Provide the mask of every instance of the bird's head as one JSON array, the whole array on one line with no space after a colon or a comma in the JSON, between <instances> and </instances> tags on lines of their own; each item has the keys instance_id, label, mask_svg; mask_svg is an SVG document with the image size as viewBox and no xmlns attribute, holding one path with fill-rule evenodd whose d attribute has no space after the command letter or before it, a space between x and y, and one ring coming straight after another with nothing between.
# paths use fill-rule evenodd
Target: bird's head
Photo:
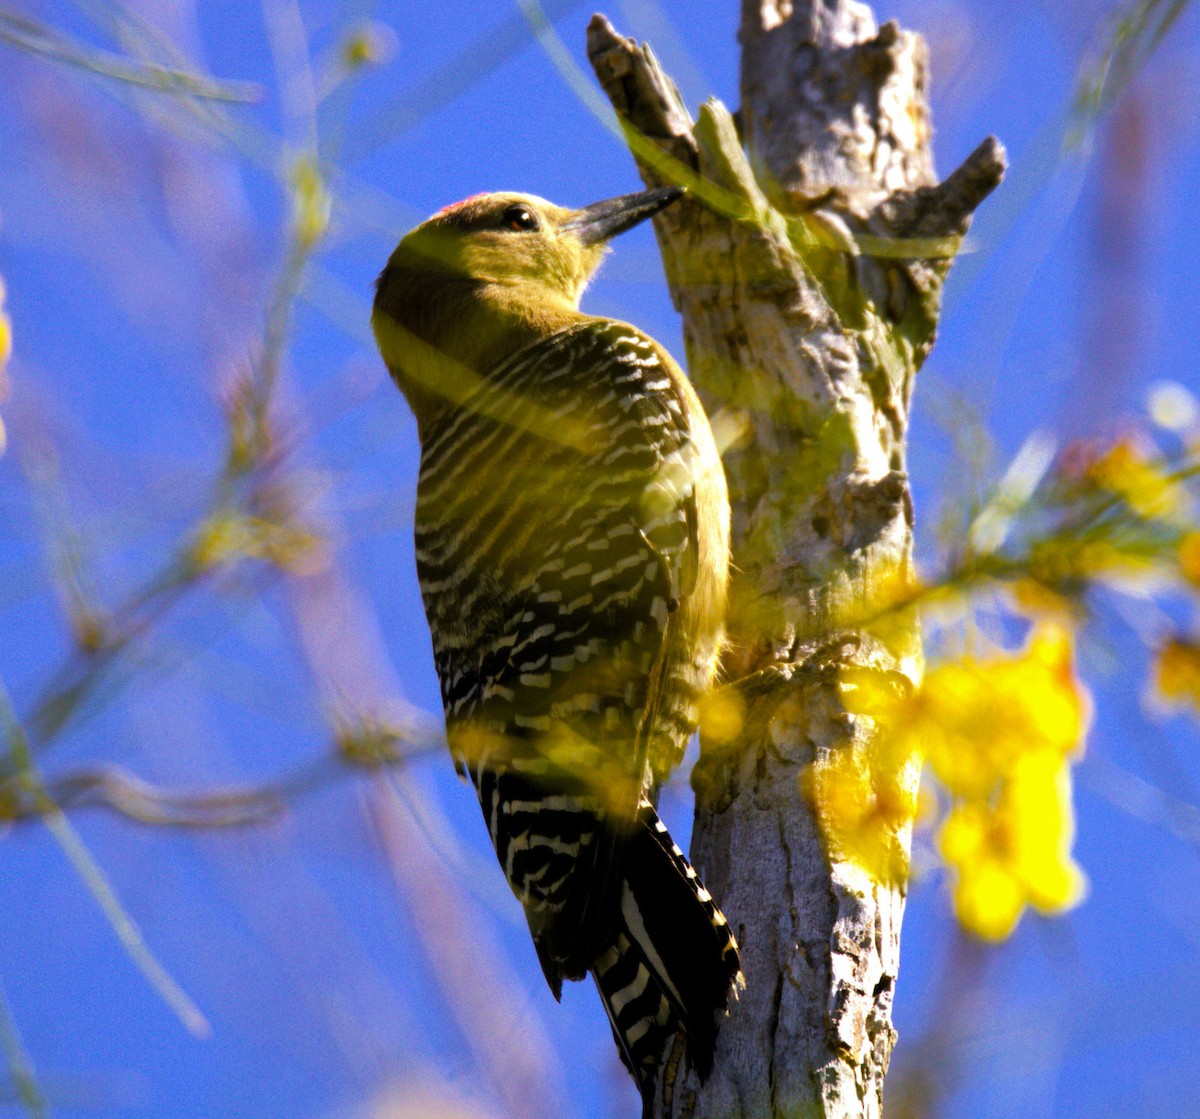
<instances>
[{"instance_id":1,"label":"bird's head","mask_svg":"<svg viewBox=\"0 0 1200 1119\"><path fill-rule=\"evenodd\" d=\"M577 210L560 207L536 196L516 193L479 194L443 209L410 232L398 246L380 280L380 291L386 286L389 270L401 269L427 273L432 281L451 275L479 283L527 287L542 298L576 307L583 290L599 264L610 239L663 209L683 193L680 188L668 187L617 197Z\"/></svg>"},{"instance_id":2,"label":"bird's head","mask_svg":"<svg viewBox=\"0 0 1200 1119\"><path fill-rule=\"evenodd\" d=\"M577 317L579 300L613 237L659 212L684 192L678 187L665 187L613 198L579 209L562 208L536 196L514 193L479 194L443 209L412 230L400 242L378 280L372 323L384 359L419 416L435 402L422 399L431 390L455 398L464 382L462 367L480 376L514 350L566 326Z\"/></svg>"}]
</instances>

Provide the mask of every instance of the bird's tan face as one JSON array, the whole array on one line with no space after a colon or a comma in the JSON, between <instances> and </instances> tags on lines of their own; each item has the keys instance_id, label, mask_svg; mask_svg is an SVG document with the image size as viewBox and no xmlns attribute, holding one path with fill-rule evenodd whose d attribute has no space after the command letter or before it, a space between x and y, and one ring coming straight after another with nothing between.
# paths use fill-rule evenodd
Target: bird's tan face
<instances>
[{"instance_id":1,"label":"bird's tan face","mask_svg":"<svg viewBox=\"0 0 1200 1119\"><path fill-rule=\"evenodd\" d=\"M575 307L590 276L594 273L605 251L605 241L585 242L575 224L585 212L566 209L532 195L505 193L473 197L440 211L406 236L395 253L409 265L415 262L435 273L457 273L482 282L509 285L535 285Z\"/></svg>"}]
</instances>

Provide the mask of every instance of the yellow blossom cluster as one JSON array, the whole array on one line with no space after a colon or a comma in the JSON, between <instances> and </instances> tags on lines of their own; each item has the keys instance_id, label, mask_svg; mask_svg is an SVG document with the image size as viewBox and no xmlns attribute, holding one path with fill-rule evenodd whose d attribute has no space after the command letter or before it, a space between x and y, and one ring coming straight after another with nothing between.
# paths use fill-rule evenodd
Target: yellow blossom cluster
<instances>
[{"instance_id":1,"label":"yellow blossom cluster","mask_svg":"<svg viewBox=\"0 0 1200 1119\"><path fill-rule=\"evenodd\" d=\"M1185 534L1180 542L1177 555L1177 560L1180 574L1187 583L1194 587L1200 587L1200 531L1192 531Z\"/></svg>"},{"instance_id":2,"label":"yellow blossom cluster","mask_svg":"<svg viewBox=\"0 0 1200 1119\"><path fill-rule=\"evenodd\" d=\"M343 720L336 728L335 740L339 756L347 763L365 768L373 768L394 764L400 760L405 737L401 729L383 720L364 717L353 721Z\"/></svg>"},{"instance_id":3,"label":"yellow blossom cluster","mask_svg":"<svg viewBox=\"0 0 1200 1119\"><path fill-rule=\"evenodd\" d=\"M1009 559L1016 569L1007 576L1019 607L1034 614L1078 612L1085 593L1099 583L1127 594L1133 587L1141 594L1175 570L1194 583L1200 578L1200 535L1189 531L1194 519L1194 502L1186 481L1191 469L1157 450L1145 436L1128 436L1104 448L1081 444L1065 451L1042 512L1051 514L1058 523L1030 522L1036 530Z\"/></svg>"},{"instance_id":4,"label":"yellow blossom cluster","mask_svg":"<svg viewBox=\"0 0 1200 1119\"><path fill-rule=\"evenodd\" d=\"M1024 647L1015 653L999 653L983 657L968 656L940 664L929 671L922 686L908 701L903 734L915 740L941 783L955 796L971 799L985 798L1019 758L1032 751L1046 751L1064 758L1078 752L1087 720L1087 699L1073 672L1072 641L1068 629L1044 622L1035 627Z\"/></svg>"},{"instance_id":5,"label":"yellow blossom cluster","mask_svg":"<svg viewBox=\"0 0 1200 1119\"><path fill-rule=\"evenodd\" d=\"M901 733L923 747L932 772L950 798L950 807L938 833L938 848L954 874L954 907L962 925L983 939L998 940L1010 935L1027 904L1044 913L1060 912L1078 903L1084 892L1084 877L1069 854L1074 829L1071 799L1071 760L1080 754L1089 716L1089 699L1074 671L1071 631L1044 622L1035 627L1023 648L1015 652L967 658L934 667L911 702Z\"/></svg>"},{"instance_id":6,"label":"yellow blossom cluster","mask_svg":"<svg viewBox=\"0 0 1200 1119\"><path fill-rule=\"evenodd\" d=\"M4 367L11 353L12 342L11 323L4 311L6 292L2 281L0 281L0 371Z\"/></svg>"},{"instance_id":7,"label":"yellow blossom cluster","mask_svg":"<svg viewBox=\"0 0 1200 1119\"><path fill-rule=\"evenodd\" d=\"M1187 505L1187 492L1167 471L1161 458L1151 452L1138 440L1129 437L1115 442L1102 453L1085 464L1082 473L1085 479L1121 499L1140 517L1169 519L1178 515Z\"/></svg>"},{"instance_id":8,"label":"yellow blossom cluster","mask_svg":"<svg viewBox=\"0 0 1200 1119\"><path fill-rule=\"evenodd\" d=\"M1163 643L1157 653L1154 666L1154 685L1158 694L1166 704L1173 707L1188 706L1200 709L1200 646L1196 642L1178 637L1172 637Z\"/></svg>"},{"instance_id":9,"label":"yellow blossom cluster","mask_svg":"<svg viewBox=\"0 0 1200 1119\"><path fill-rule=\"evenodd\" d=\"M1079 447L1065 460L1061 471L1071 493L1103 498L1084 532L1079 525L1031 545L1027 565L1030 578L1012 585L1017 606L1043 616L1055 612L1054 595L1065 589L1057 613L1063 615L1062 605L1078 610L1078 593L1097 581L1122 589L1132 580L1139 583L1138 593L1160 594L1166 581L1185 590L1193 605L1200 586L1200 539L1195 502L1189 483L1200 474L1200 444L1196 438L1196 401L1182 386L1162 385L1151 395L1151 412L1160 426L1187 438L1182 456L1160 452L1144 434L1131 434L1105 448ZM1190 707L1200 713L1200 641L1185 633L1171 633L1159 639L1153 660L1153 691L1167 707Z\"/></svg>"},{"instance_id":10,"label":"yellow blossom cluster","mask_svg":"<svg viewBox=\"0 0 1200 1119\"><path fill-rule=\"evenodd\" d=\"M1172 634L1161 641L1154 656L1153 671L1153 688L1159 699L1169 708L1189 707L1200 712L1200 640L1180 634ZM1200 531L1191 531L1184 534L1178 545L1176 559L1179 577L1191 590L1200 589Z\"/></svg>"},{"instance_id":11,"label":"yellow blossom cluster","mask_svg":"<svg viewBox=\"0 0 1200 1119\"><path fill-rule=\"evenodd\" d=\"M933 668L916 690L881 685L885 675L859 673L843 682L843 701L850 712L870 716L880 726L876 741L862 756L847 746L826 763L815 765L805 780L830 846L882 880L894 880L906 864L896 834L917 815L917 797L910 775L914 760L923 756L949 804L937 833L937 847L952 873L955 912L963 926L982 939L999 940L1008 937L1028 904L1043 913L1060 912L1078 903L1086 889L1083 875L1072 859L1071 761L1080 754L1090 711L1086 692L1074 672L1070 630L1041 622L1020 650L948 661Z\"/></svg>"},{"instance_id":12,"label":"yellow blossom cluster","mask_svg":"<svg viewBox=\"0 0 1200 1119\"><path fill-rule=\"evenodd\" d=\"M1181 455L1161 452L1146 434L1134 433L1107 446L1079 445L1067 450L1036 502L1033 497L1001 550L967 557L962 568L931 587L913 587L903 578L865 615L871 632L896 649L877 619L899 617L908 606L949 604L954 615L979 585L1002 593L1016 614L1037 620L1022 647L968 655L936 664L917 688L888 671L843 670L839 676L842 705L851 716L867 716L842 747L816 758L802 782L832 856L858 865L879 881L901 881L907 873L906 834L921 806L911 777L920 759L928 762L929 786L941 809L935 824L935 848L949 871L955 909L962 926L985 940L1001 940L1011 933L1027 907L1049 914L1077 905L1085 890L1085 878L1073 859L1072 764L1081 753L1089 716L1089 698L1074 669L1074 630L1087 618L1091 588L1155 598L1166 588L1200 589L1200 535L1191 483L1200 476L1200 430L1181 423L1170 429L1194 433ZM1165 704L1200 710L1200 638L1184 632L1160 640L1154 660L1154 688Z\"/></svg>"}]
</instances>

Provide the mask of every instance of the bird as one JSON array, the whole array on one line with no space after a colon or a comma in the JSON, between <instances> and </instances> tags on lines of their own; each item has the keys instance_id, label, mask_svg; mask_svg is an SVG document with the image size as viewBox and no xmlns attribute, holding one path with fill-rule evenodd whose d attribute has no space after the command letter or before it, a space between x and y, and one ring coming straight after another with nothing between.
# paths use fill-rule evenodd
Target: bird
<instances>
[{"instance_id":1,"label":"bird","mask_svg":"<svg viewBox=\"0 0 1200 1119\"><path fill-rule=\"evenodd\" d=\"M415 416L421 452L415 512L416 570L430 629L451 754L460 775L473 783L500 864L525 913L542 971L556 1000L565 981L593 977L620 1053L642 1096L644 1117L684 1059L703 1081L712 1070L718 1026L744 985L737 942L728 922L657 814L657 790L681 759L714 676L723 635L729 561L729 504L721 460L705 412L686 376L662 346L629 323L582 313L579 300L615 236L661 211L685 192L661 186L571 210L526 193L486 193L446 206L402 238L377 280L371 323L383 360Z\"/></svg>"}]
</instances>

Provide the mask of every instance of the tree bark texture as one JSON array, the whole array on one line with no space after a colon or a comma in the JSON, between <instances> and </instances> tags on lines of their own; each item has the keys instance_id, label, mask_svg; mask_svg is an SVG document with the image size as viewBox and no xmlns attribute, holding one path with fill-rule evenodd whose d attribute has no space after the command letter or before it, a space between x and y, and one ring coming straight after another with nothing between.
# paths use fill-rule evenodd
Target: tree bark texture
<instances>
[{"instance_id":1,"label":"tree bark texture","mask_svg":"<svg viewBox=\"0 0 1200 1119\"><path fill-rule=\"evenodd\" d=\"M907 866L910 820L889 810L888 788L916 792L918 760L879 780L876 724L846 699L863 674L905 689L920 676L921 653L916 621L885 608L911 577L912 517L904 447L914 374L934 341L942 280L974 210L1004 174L1004 150L989 138L943 183L933 173L924 40L889 23L878 29L869 8L852 0L743 0L742 107L736 116L709 100L694 121L649 48L622 37L599 15L589 27L589 59L623 123L646 183L684 182L692 195L655 219L668 280L683 319L689 371L720 431L739 431L725 455L733 508L735 574L720 733L706 723L693 783L697 797L692 859L738 933L748 985L721 1028L714 1072L702 1086L692 1073L666 1077L654 1112L659 1119L755 1119L880 1116L884 1076L895 1037L891 1016L905 890L903 874L880 874L824 825L820 775L835 768L862 775L861 796L900 865Z\"/></svg>"}]
</instances>

